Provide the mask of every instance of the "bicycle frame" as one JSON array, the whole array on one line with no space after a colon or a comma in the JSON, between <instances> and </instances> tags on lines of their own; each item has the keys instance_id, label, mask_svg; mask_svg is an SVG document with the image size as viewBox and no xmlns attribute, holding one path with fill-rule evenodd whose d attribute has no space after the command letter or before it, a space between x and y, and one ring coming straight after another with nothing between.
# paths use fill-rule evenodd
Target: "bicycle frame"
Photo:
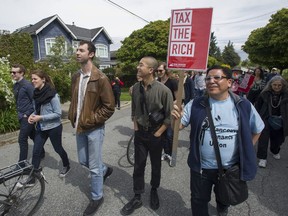
<instances>
[{"instance_id":1,"label":"bicycle frame","mask_svg":"<svg viewBox=\"0 0 288 216\"><path fill-rule=\"evenodd\" d=\"M37 199L33 207L29 212L28 215L30 215L34 213L41 199L42 199L45 188L44 184L47 183L44 175L41 170L36 170L29 162L25 160L9 166L0 169L0 188L3 188L0 191L0 215L4 215L10 212L10 208L15 209L19 208L17 200L21 197L23 192L28 194L30 190L27 188L33 188L31 180L35 178L39 180L33 184L37 183L37 191L39 191L39 195L33 191Z\"/></svg>"}]
</instances>

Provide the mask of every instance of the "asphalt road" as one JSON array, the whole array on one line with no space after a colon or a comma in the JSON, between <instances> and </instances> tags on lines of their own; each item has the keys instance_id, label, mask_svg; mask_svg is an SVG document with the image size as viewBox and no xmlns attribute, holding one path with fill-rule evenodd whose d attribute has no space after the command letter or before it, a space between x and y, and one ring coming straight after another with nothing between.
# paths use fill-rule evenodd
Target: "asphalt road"
<instances>
[{"instance_id":1,"label":"asphalt road","mask_svg":"<svg viewBox=\"0 0 288 216\"><path fill-rule=\"evenodd\" d=\"M41 164L43 168L47 181L44 197L44 201L38 211L35 215L44 216L78 216L82 215L89 201L90 195L90 180L88 177L88 171L80 166L77 159L76 146L74 131L69 123L65 123L63 133L63 144L68 154L71 164L72 169L68 175L63 179L58 177L59 169L63 168L59 156L55 153L49 139L45 146L46 156ZM114 115L107 121L105 137L103 148L103 161L109 166L113 167L114 171L110 177L106 181L104 187L104 203L95 215L108 216L120 215L120 209L133 197L132 184L132 177L133 167L130 166L126 158L126 149L129 138L132 133L132 124L130 120L130 107L126 106L120 110L116 110ZM281 156L281 160L276 160L269 154L268 161L268 165L266 169L258 169L258 173L256 179L249 183L249 197L247 201L239 205L229 208L229 215L258 216L274 216L279 215L284 216L288 215L288 190L287 183L288 153L287 141L282 145ZM189 169L186 162L187 160L189 144L189 129L183 129L179 135L179 143L176 167L171 168L165 161L162 165L162 175L161 184L159 189L160 207L156 212L149 208L150 176L150 163L148 163L146 170L146 192L143 196L143 207L137 210L132 214L135 216L153 215L168 216L182 216L191 215L190 202L189 177ZM0 161L1 167L7 166L17 161L19 149L17 142L0 146ZM209 206L210 215L216 215L214 196L213 195ZM32 143L30 140L29 151L29 157L31 160Z\"/></svg>"}]
</instances>

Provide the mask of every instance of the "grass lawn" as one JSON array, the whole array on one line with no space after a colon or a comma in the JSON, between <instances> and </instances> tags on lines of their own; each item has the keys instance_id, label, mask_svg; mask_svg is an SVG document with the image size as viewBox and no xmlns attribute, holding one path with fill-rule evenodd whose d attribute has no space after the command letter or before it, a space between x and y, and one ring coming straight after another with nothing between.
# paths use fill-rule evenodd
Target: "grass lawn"
<instances>
[{"instance_id":1,"label":"grass lawn","mask_svg":"<svg viewBox=\"0 0 288 216\"><path fill-rule=\"evenodd\" d=\"M130 96L128 91L121 91L120 101L131 101L131 96Z\"/></svg>"}]
</instances>

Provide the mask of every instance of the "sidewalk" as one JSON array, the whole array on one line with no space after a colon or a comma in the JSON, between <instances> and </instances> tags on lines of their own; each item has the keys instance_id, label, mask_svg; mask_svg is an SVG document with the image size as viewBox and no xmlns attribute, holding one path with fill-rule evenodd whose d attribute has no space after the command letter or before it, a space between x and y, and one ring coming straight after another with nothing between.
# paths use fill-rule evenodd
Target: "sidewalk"
<instances>
[{"instance_id":1,"label":"sidewalk","mask_svg":"<svg viewBox=\"0 0 288 216\"><path fill-rule=\"evenodd\" d=\"M2 146L6 144L9 144L17 142L18 138L19 130L16 131L4 134L0 134L0 146ZM64 124L69 123L68 116L68 112L70 104L70 102L65 102L67 103L61 104L62 110L62 124ZM121 108L125 107L130 105L131 101L121 101ZM115 109L115 113L117 110L118 109Z\"/></svg>"}]
</instances>

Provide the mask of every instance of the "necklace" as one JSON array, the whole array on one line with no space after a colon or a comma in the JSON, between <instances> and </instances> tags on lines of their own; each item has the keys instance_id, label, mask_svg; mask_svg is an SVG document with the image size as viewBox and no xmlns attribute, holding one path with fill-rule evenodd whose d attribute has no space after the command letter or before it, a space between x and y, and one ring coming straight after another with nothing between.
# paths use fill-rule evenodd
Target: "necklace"
<instances>
[{"instance_id":1,"label":"necklace","mask_svg":"<svg viewBox=\"0 0 288 216\"><path fill-rule=\"evenodd\" d=\"M282 98L282 97L281 95L277 105L275 106L273 105L272 96L271 99L271 104L272 108L278 108L281 102Z\"/></svg>"}]
</instances>

